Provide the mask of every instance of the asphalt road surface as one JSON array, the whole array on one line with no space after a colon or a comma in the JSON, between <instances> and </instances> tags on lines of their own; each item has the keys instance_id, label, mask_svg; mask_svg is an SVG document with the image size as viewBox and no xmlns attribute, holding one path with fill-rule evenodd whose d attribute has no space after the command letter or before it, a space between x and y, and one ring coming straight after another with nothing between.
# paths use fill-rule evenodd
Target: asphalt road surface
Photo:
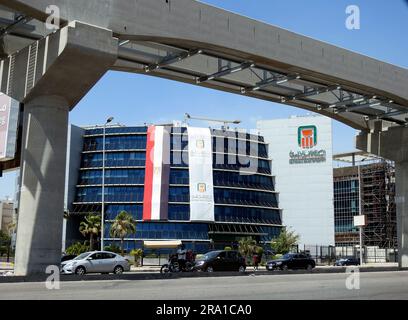
<instances>
[{"instance_id":1,"label":"asphalt road surface","mask_svg":"<svg viewBox=\"0 0 408 320\"><path fill-rule=\"evenodd\" d=\"M197 299L202 300L227 300L231 299L246 300L258 299L262 300L269 299L408 299L408 271L402 272L378 272L360 273L360 289L354 290L347 289L346 280L349 275L343 274L313 274L291 275L267 275L240 277L188 278L161 280L117 281L96 281L62 282L59 290L47 290L44 283L24 283L0 284L0 299L32 299L36 300L51 299L83 299L100 300L105 299L134 300L158 300L162 299L181 300Z\"/></svg>"}]
</instances>

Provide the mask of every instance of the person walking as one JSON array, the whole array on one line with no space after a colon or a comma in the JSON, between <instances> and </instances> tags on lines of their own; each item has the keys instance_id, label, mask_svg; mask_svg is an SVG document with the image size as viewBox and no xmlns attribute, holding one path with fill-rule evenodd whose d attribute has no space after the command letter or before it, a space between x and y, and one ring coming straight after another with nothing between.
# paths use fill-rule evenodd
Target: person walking
<instances>
[{"instance_id":1,"label":"person walking","mask_svg":"<svg viewBox=\"0 0 408 320\"><path fill-rule=\"evenodd\" d=\"M259 269L259 261L260 263L259 255L255 252L253 255L253 259L254 271L258 271Z\"/></svg>"}]
</instances>

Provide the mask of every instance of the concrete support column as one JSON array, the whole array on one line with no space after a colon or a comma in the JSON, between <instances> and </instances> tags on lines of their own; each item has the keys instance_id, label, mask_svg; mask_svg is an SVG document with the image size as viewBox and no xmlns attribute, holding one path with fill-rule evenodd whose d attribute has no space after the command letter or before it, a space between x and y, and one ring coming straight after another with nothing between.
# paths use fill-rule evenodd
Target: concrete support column
<instances>
[{"instance_id":1,"label":"concrete support column","mask_svg":"<svg viewBox=\"0 0 408 320\"><path fill-rule=\"evenodd\" d=\"M361 132L356 139L356 148L382 157L394 161L396 169L395 175L396 183L396 202L398 250L399 264L399 268L408 268L408 128L402 126L386 128L382 127L383 122L377 122L375 129L371 132Z\"/></svg>"},{"instance_id":2,"label":"concrete support column","mask_svg":"<svg viewBox=\"0 0 408 320\"><path fill-rule=\"evenodd\" d=\"M16 252L15 275L31 275L40 274L44 275L48 265L59 265L61 257L61 244L63 221L65 174L69 105L63 98L52 96L43 96L27 102L24 107L23 137L21 171L21 188L19 204L19 219Z\"/></svg>"},{"instance_id":3,"label":"concrete support column","mask_svg":"<svg viewBox=\"0 0 408 320\"><path fill-rule=\"evenodd\" d=\"M408 268L408 161L404 162L400 162L396 163L396 194L397 216L397 233L399 249L398 251L399 261L399 266L402 268Z\"/></svg>"}]
</instances>

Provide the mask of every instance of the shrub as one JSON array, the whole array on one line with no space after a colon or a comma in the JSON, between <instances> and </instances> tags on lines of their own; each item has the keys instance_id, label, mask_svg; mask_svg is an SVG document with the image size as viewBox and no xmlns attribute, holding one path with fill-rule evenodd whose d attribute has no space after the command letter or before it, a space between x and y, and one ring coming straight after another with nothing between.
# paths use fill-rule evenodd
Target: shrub
<instances>
[{"instance_id":1,"label":"shrub","mask_svg":"<svg viewBox=\"0 0 408 320\"><path fill-rule=\"evenodd\" d=\"M281 259L283 255L281 254L277 254L271 258L273 259L271 260L274 260Z\"/></svg>"},{"instance_id":2,"label":"shrub","mask_svg":"<svg viewBox=\"0 0 408 320\"><path fill-rule=\"evenodd\" d=\"M262 247L258 246L254 248L256 249L254 250L256 254L262 257L263 253L264 253L264 249Z\"/></svg>"},{"instance_id":3,"label":"shrub","mask_svg":"<svg viewBox=\"0 0 408 320\"><path fill-rule=\"evenodd\" d=\"M112 252L117 254L121 254L121 249L120 247L113 244L109 246L105 246L104 249L106 251Z\"/></svg>"},{"instance_id":4,"label":"shrub","mask_svg":"<svg viewBox=\"0 0 408 320\"><path fill-rule=\"evenodd\" d=\"M81 243L82 242L78 242L76 243L75 243L66 249L66 254L69 255L77 255L77 256L88 251L90 251L90 248L87 242Z\"/></svg>"},{"instance_id":5,"label":"shrub","mask_svg":"<svg viewBox=\"0 0 408 320\"><path fill-rule=\"evenodd\" d=\"M140 259L142 258L143 254L143 250L141 249L135 249L130 252L130 255L134 257L135 267L136 265L136 267L140 265Z\"/></svg>"}]
</instances>

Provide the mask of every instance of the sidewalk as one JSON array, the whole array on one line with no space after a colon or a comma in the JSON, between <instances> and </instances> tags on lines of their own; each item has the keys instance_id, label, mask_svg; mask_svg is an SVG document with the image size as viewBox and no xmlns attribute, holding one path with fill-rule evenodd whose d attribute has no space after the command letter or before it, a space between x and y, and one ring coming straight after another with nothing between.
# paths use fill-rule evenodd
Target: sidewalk
<instances>
[{"instance_id":1,"label":"sidewalk","mask_svg":"<svg viewBox=\"0 0 408 320\"><path fill-rule=\"evenodd\" d=\"M140 272L148 272L153 273L160 272L160 270L161 266L148 266L136 267L132 266L131 268L131 272L139 273ZM387 268L398 267L398 263L367 263L369 264L365 264L361 267L368 268ZM336 268L342 268L328 265L323 265L325 266L316 266L316 270L322 270ZM254 267L250 266L248 266L246 270L248 272L254 272ZM260 266L258 270L259 271L266 271L266 267L264 266Z\"/></svg>"},{"instance_id":2,"label":"sidewalk","mask_svg":"<svg viewBox=\"0 0 408 320\"><path fill-rule=\"evenodd\" d=\"M149 275L160 275L160 270L161 266L148 266L136 267L132 266L130 272L125 274L133 275L132 274L137 276L138 274L143 277L143 275L149 277ZM393 269L397 270L399 264L395 263L373 263L369 264L363 264L361 271L394 271ZM302 273L307 272L304 270L294 270L274 272L268 272L265 267L260 266L258 270L254 272L254 267L250 266L246 268L246 273L251 273L272 274L297 273ZM318 266L312 271L315 273L329 273L344 272L347 267L324 266ZM13 269L14 265L11 263L0 263L0 277L7 276L13 276ZM230 274L236 275L236 272Z\"/></svg>"}]
</instances>

